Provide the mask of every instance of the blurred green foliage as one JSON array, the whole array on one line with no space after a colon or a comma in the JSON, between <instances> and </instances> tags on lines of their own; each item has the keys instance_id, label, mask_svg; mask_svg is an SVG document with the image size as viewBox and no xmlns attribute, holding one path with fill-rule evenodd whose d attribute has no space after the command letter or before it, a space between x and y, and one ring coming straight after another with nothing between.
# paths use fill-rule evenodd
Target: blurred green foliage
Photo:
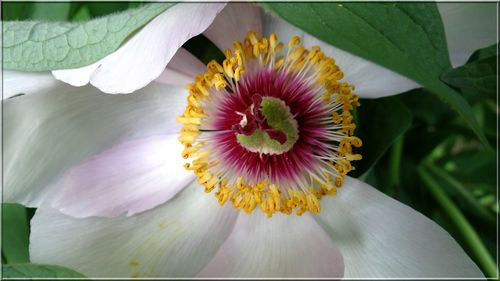
<instances>
[{"instance_id":1,"label":"blurred green foliage","mask_svg":"<svg viewBox=\"0 0 500 281\"><path fill-rule=\"evenodd\" d=\"M497 44L475 52L464 66L449 70L442 74L441 80L459 92L472 107L476 118L488 141L495 150L486 147L470 129L467 123L445 104L425 89L417 89L396 96L371 100L363 100L355 115L358 126L357 133L365 143L361 149L364 158L357 163L353 176L359 177L382 191L433 219L450 233L489 276L497 265L485 260L497 257L497 220L499 209L497 198L497 137L498 106L496 98L497 89ZM17 2L2 4L3 20L21 20L32 19L58 21L82 21L141 5L141 2L74 3L34 3ZM29 221L34 211L15 204L3 204L2 231L3 235L2 262L8 264L28 261L28 247ZM208 40L201 35L188 41L184 46L206 64L210 59L223 60L223 54ZM461 214L487 250L486 254L477 250L471 242L471 234L450 215L450 204ZM432 192L432 186L438 186L448 200L446 204ZM424 171L426 178L422 177L417 170Z\"/></svg>"},{"instance_id":2,"label":"blurred green foliage","mask_svg":"<svg viewBox=\"0 0 500 281\"><path fill-rule=\"evenodd\" d=\"M93 18L106 15L142 5L142 2L60 2L10 2L8 3L2 3L2 17L4 21L19 20L35 20L58 21L84 21Z\"/></svg>"}]
</instances>

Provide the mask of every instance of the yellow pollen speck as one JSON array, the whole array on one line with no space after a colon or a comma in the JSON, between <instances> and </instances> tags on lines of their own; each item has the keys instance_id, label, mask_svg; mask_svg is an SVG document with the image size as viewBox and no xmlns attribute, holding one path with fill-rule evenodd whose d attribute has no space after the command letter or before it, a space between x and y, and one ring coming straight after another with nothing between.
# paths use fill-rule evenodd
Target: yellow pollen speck
<instances>
[{"instance_id":1,"label":"yellow pollen speck","mask_svg":"<svg viewBox=\"0 0 500 281\"><path fill-rule=\"evenodd\" d=\"M136 259L132 259L129 264L131 268L132 267L138 267L139 265L139 261Z\"/></svg>"}]
</instances>

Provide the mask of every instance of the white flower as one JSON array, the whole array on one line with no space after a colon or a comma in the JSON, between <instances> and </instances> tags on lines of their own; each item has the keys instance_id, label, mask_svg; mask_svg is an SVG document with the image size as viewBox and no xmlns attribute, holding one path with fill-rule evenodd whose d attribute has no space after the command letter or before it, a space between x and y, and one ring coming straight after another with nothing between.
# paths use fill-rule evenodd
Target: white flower
<instances>
[{"instance_id":1,"label":"white flower","mask_svg":"<svg viewBox=\"0 0 500 281\"><path fill-rule=\"evenodd\" d=\"M5 72L5 96L9 97L21 92L27 95L4 101L4 200L38 208L31 224L30 253L32 262L67 266L93 277L355 277L482 277L482 273L449 234L424 216L360 181L346 176L343 186L336 196L322 198L320 214L305 213L301 216L276 214L269 220L262 212L240 213L229 204L221 206L198 185L192 172L184 170L181 154L184 148L177 140L182 126L174 120L184 113L188 92L180 86L194 81L195 74L206 72L206 67L180 47L190 38L202 32L222 50L243 39L249 29L269 35L272 31L285 41L293 34L300 35L304 46L320 45L325 54L332 55L345 74L344 80L356 85L356 93L363 97L376 97L398 93L419 86L412 81L386 69L328 45L246 4L190 4L177 4L154 19L119 49L96 63L79 69L52 71L56 78L78 87L67 86L45 74ZM458 35L452 31L463 26L452 21L462 17L448 17L447 8L441 8L453 60L460 65L475 48L487 46L494 38L477 36L482 18L478 15L467 18L478 22L477 29ZM104 95L91 86L82 86L89 83L106 93L136 93L128 95ZM477 37L472 44L469 35Z\"/></svg>"}]
</instances>

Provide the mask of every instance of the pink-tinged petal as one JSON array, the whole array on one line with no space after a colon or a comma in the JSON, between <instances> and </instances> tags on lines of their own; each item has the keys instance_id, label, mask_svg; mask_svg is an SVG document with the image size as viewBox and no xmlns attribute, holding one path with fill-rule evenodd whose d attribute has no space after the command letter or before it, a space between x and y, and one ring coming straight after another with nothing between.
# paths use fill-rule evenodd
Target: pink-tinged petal
<instances>
[{"instance_id":1,"label":"pink-tinged petal","mask_svg":"<svg viewBox=\"0 0 500 281\"><path fill-rule=\"evenodd\" d=\"M254 31L260 33L262 29L261 20L261 11L259 7L251 3L228 3L221 13L216 17L214 21L204 33L204 35L208 38L222 51L232 47L235 40L242 40L248 31Z\"/></svg>"},{"instance_id":2,"label":"pink-tinged petal","mask_svg":"<svg viewBox=\"0 0 500 281\"><path fill-rule=\"evenodd\" d=\"M50 73L44 72L23 72L4 70L3 73L3 78L0 83L3 83L2 90L2 99L7 99L20 94L25 94L27 95L40 92L49 89L56 87L62 83L54 78Z\"/></svg>"},{"instance_id":3,"label":"pink-tinged petal","mask_svg":"<svg viewBox=\"0 0 500 281\"><path fill-rule=\"evenodd\" d=\"M193 82L196 75L206 72L206 67L203 63L190 53L186 50L184 48L180 48L169 63L166 68L162 73L155 81L160 83L180 86L184 86L189 83Z\"/></svg>"},{"instance_id":4,"label":"pink-tinged petal","mask_svg":"<svg viewBox=\"0 0 500 281\"><path fill-rule=\"evenodd\" d=\"M145 86L160 75L179 48L189 39L203 32L212 22L225 5L225 3L179 3L168 9L150 22L128 41L116 51L91 66L87 66L82 68L54 71L55 77L76 86L80 86L89 81L93 85L104 92L113 94L122 93L130 93Z\"/></svg>"},{"instance_id":5,"label":"pink-tinged petal","mask_svg":"<svg viewBox=\"0 0 500 281\"><path fill-rule=\"evenodd\" d=\"M261 211L255 211L251 214L241 213L232 232L209 264L199 273L197 277L234 278L268 278L272 277L287 278L305 278L342 278L344 270L343 257L328 235L309 213L302 216L277 214L268 219Z\"/></svg>"},{"instance_id":6,"label":"pink-tinged petal","mask_svg":"<svg viewBox=\"0 0 500 281\"><path fill-rule=\"evenodd\" d=\"M497 32L498 31L497 20L498 3L446 3L442 2L437 4L444 26L451 62L454 68L464 64L472 53L478 49L490 46L498 41Z\"/></svg>"},{"instance_id":7,"label":"pink-tinged petal","mask_svg":"<svg viewBox=\"0 0 500 281\"><path fill-rule=\"evenodd\" d=\"M263 22L264 34L268 35L275 32L281 42L288 42L292 36L296 35L300 37L304 46L310 48L315 45L320 46L323 52L329 56L333 57L338 65L344 73L344 78L343 80L355 86L355 93L364 98L376 98L398 94L421 86L417 83L393 71L355 55L326 43L308 34L277 17L267 13L263 16Z\"/></svg>"},{"instance_id":8,"label":"pink-tinged petal","mask_svg":"<svg viewBox=\"0 0 500 281\"><path fill-rule=\"evenodd\" d=\"M481 278L485 278L479 269L450 235L433 221L407 206L389 197L367 184L346 176L344 184L335 197L322 197L322 209L317 219L325 228L344 256L346 278Z\"/></svg>"},{"instance_id":9,"label":"pink-tinged petal","mask_svg":"<svg viewBox=\"0 0 500 281\"><path fill-rule=\"evenodd\" d=\"M133 95L105 95L90 86L75 88L59 82L56 87L41 90L30 95L26 95L3 101L3 201L8 202L18 202L30 207L38 207L44 199L51 198L50 191L59 176L78 163L117 144L137 139L166 134L177 134L182 126L174 119L184 111L187 92L182 88L153 83Z\"/></svg>"},{"instance_id":10,"label":"pink-tinged petal","mask_svg":"<svg viewBox=\"0 0 500 281\"><path fill-rule=\"evenodd\" d=\"M164 135L135 140L119 144L99 154L94 156L66 172L57 182L55 187L59 190L52 202L52 206L65 214L75 217L101 216L110 217L117 216L125 213L129 216L152 208L169 200L194 179L193 173L184 169L183 165L185 161L181 156L183 147L177 139L178 135Z\"/></svg>"},{"instance_id":11,"label":"pink-tinged petal","mask_svg":"<svg viewBox=\"0 0 500 281\"><path fill-rule=\"evenodd\" d=\"M30 260L34 263L62 265L78 271L89 277L97 278L101 277L127 278L134 277L194 277L212 258L233 228L237 217L237 212L230 206L221 207L213 197L206 194L203 187L193 183L167 203L142 213L129 217L102 218L96 217L79 219L64 215L56 210L45 206L40 207L31 221L30 250Z\"/></svg>"}]
</instances>

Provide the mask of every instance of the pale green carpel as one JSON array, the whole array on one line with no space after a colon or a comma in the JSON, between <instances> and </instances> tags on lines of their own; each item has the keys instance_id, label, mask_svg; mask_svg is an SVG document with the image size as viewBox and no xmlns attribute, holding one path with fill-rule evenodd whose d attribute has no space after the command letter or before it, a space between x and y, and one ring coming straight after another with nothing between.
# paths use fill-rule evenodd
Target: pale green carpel
<instances>
[{"instance_id":1,"label":"pale green carpel","mask_svg":"<svg viewBox=\"0 0 500 281\"><path fill-rule=\"evenodd\" d=\"M263 97L260 107L261 112L266 119L268 124L273 128L282 132L288 137L284 144L280 144L277 140L271 139L267 133L260 129L257 129L253 134L249 136L241 134L237 134L237 139L239 143L247 149L253 152L257 152L265 154L281 154L291 149L297 140L299 136L298 126L296 121L291 113L289 108L282 100L271 97Z\"/></svg>"}]
</instances>

